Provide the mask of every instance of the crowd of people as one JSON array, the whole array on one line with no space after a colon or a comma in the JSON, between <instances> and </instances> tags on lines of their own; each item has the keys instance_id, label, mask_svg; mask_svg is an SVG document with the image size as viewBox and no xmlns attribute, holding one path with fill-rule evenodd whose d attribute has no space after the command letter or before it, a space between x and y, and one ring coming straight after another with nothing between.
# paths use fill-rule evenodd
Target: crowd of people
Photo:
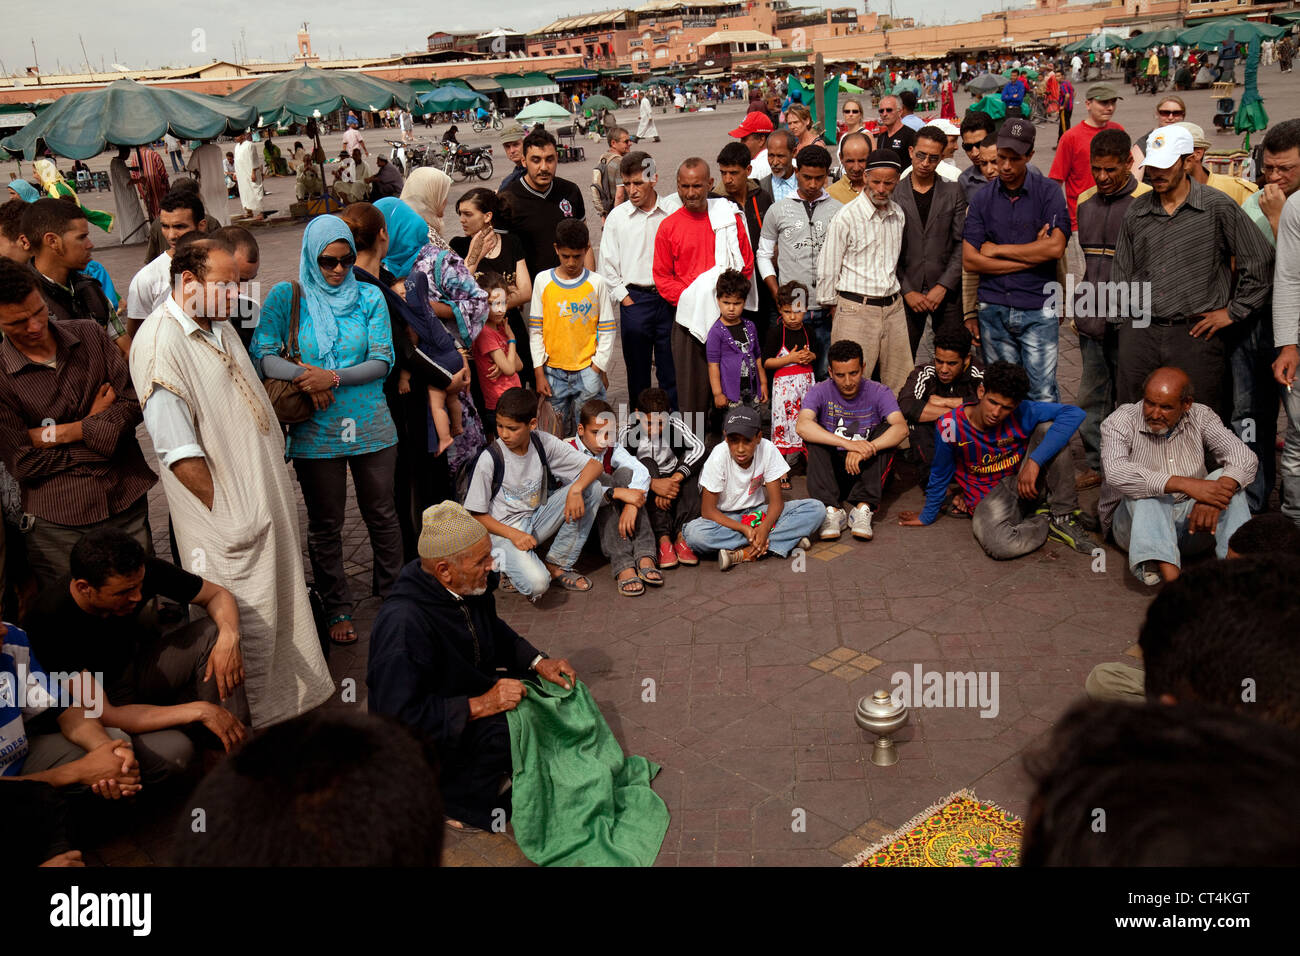
<instances>
[{"instance_id":1,"label":"crowd of people","mask_svg":"<svg viewBox=\"0 0 1300 956\"><path fill-rule=\"evenodd\" d=\"M1086 120L1064 132L1047 176L1035 168L1036 126L1020 116L917 117L914 98L883 96L874 128L851 99L831 148L799 103L750 109L715 156L692 156L669 172L617 125L586 188L557 176L558 143L542 129L501 132L516 167L497 190L473 188L454 205L463 235L447 236L450 177L426 167L305 227L296 278L251 301L260 250L248 229L221 224L199 188L173 187L158 199L159 251L134 277L119 309L94 273L86 211L66 198L17 195L0 209L0 456L17 487L20 568L7 603L0 671L37 690L0 709L0 774L34 786L0 786L45 838L38 858L73 861L62 808L195 780L211 751L237 750L252 733L303 718L335 694L327 649L356 643L357 597L382 599L369 644L369 709L437 745L443 806L454 827L485 827L510 806L511 732L506 720L536 677L569 688L579 675L513 631L497 614L497 592L516 593L544 614L548 591L597 591L583 553L604 555L618 597L638 598L707 558L723 573L843 537L872 542L886 498L919 483L925 506L897 514L894 534L961 519L990 559L1013 560L1054 541L1093 558L1110 535L1143 586L1173 585L1196 550L1228 558L1246 537L1285 547L1300 520L1300 397L1291 398L1300 356L1300 121L1279 122L1264 135L1260 185L1205 171L1203 137L1174 96L1159 103L1152 132L1136 140L1112 118L1119 95L1100 83L1085 90ZM1223 694L1153 673L1145 678L1104 666L1088 682L1095 695L1213 700ZM369 587L348 576L343 537L349 473L374 559ZM1084 357L1076 404L1062 401L1057 363L1066 319ZM1280 466L1282 524L1267 524L1276 450L1270 428L1283 401L1289 421ZM172 560L155 555L147 494L160 480L166 497ZM611 403L610 373L621 359L629 389L625 407ZM307 513L307 580L290 461ZM1082 250L1083 276L1065 282L1069 246ZM363 165L368 151L352 126L349 162ZM1081 508L1079 490L1101 486L1097 513ZM1077 471L1069 444L1078 432L1087 463ZM603 224L596 242L587 224L588 201ZM135 437L144 424L152 462ZM159 604L182 624L166 628Z\"/></svg>"}]
</instances>

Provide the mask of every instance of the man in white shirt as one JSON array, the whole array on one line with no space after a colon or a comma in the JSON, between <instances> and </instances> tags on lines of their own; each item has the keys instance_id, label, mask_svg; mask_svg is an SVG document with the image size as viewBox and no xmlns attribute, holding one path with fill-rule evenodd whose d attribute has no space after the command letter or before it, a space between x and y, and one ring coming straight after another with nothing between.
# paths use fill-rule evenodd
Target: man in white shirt
<instances>
[{"instance_id":1,"label":"man in white shirt","mask_svg":"<svg viewBox=\"0 0 1300 956\"><path fill-rule=\"evenodd\" d=\"M258 221L265 221L263 209L265 192L262 180L262 162L249 133L245 131L239 135L234 157L235 173L239 188L239 195L246 217L251 217Z\"/></svg>"},{"instance_id":2,"label":"man in white shirt","mask_svg":"<svg viewBox=\"0 0 1300 956\"><path fill-rule=\"evenodd\" d=\"M761 436L759 413L752 407L740 405L729 410L723 424L725 440L714 447L700 474L700 485L702 493L701 517L688 522L682 534L693 551L717 551L720 570L724 572L743 562L759 560L769 552L785 558L797 547L805 551L812 546L809 536L820 527L826 515L822 502L806 498L783 502L779 481L789 470L789 465L771 442Z\"/></svg>"},{"instance_id":3,"label":"man in white shirt","mask_svg":"<svg viewBox=\"0 0 1300 956\"><path fill-rule=\"evenodd\" d=\"M133 276L128 292L127 303L127 331L132 337L145 320L172 294L170 268L177 241L190 232L206 233L207 229L206 214L201 200L192 193L172 192L164 196L160 204L159 220L162 234L168 248Z\"/></svg>"},{"instance_id":4,"label":"man in white shirt","mask_svg":"<svg viewBox=\"0 0 1300 956\"><path fill-rule=\"evenodd\" d=\"M350 156L355 149L361 149L366 157L370 155L364 140L358 130L354 127L350 127L343 133L343 147Z\"/></svg>"},{"instance_id":5,"label":"man in white shirt","mask_svg":"<svg viewBox=\"0 0 1300 956\"><path fill-rule=\"evenodd\" d=\"M741 141L749 150L751 157L750 177L757 180L769 175L772 171L768 161L766 143L768 135L774 131L771 119L764 113L755 111L746 114L740 126L730 132L731 136Z\"/></svg>"},{"instance_id":6,"label":"man in white shirt","mask_svg":"<svg viewBox=\"0 0 1300 956\"><path fill-rule=\"evenodd\" d=\"M600 273L607 281L612 298L620 303L620 333L628 380L628 390L633 408L641 391L651 386L652 355L659 387L667 392L672 406L677 404L675 368L671 348L671 334L676 312L654 287L653 266L655 239L659 225L679 203L657 194L657 172L653 159L643 151L632 151L620 160L620 172L628 200L614 207L605 221L600 244Z\"/></svg>"},{"instance_id":7,"label":"man in white shirt","mask_svg":"<svg viewBox=\"0 0 1300 956\"><path fill-rule=\"evenodd\" d=\"M179 139L169 132L164 135L165 148L171 161L173 173L180 173L184 169L182 145Z\"/></svg>"}]
</instances>

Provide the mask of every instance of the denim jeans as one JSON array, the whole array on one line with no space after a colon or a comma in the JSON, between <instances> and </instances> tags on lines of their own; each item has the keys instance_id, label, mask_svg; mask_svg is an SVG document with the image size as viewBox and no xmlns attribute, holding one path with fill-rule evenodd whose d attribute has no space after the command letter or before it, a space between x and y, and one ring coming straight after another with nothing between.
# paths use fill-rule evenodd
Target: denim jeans
<instances>
[{"instance_id":1,"label":"denim jeans","mask_svg":"<svg viewBox=\"0 0 1300 956\"><path fill-rule=\"evenodd\" d=\"M1102 341L1079 334L1079 344L1082 368L1077 403L1086 413L1085 421L1079 430L1088 466L1095 471L1101 471L1100 453L1101 423L1116 408L1115 373L1118 343L1118 328L1108 324Z\"/></svg>"},{"instance_id":2,"label":"denim jeans","mask_svg":"<svg viewBox=\"0 0 1300 956\"><path fill-rule=\"evenodd\" d=\"M825 505L813 499L786 501L768 540L769 551L783 558L789 555L801 538L812 535L821 525L826 515ZM739 532L723 526L712 520L701 517L689 522L682 531L686 542L695 552L714 552L724 549L736 549L748 545L748 539ZM739 520L745 512L724 513L734 520Z\"/></svg>"},{"instance_id":3,"label":"denim jeans","mask_svg":"<svg viewBox=\"0 0 1300 956\"><path fill-rule=\"evenodd\" d=\"M1281 511L1293 520L1296 524L1300 526L1300 382L1284 394L1284 405L1287 417L1284 447L1280 458L1279 473L1281 485Z\"/></svg>"},{"instance_id":4,"label":"denim jeans","mask_svg":"<svg viewBox=\"0 0 1300 956\"><path fill-rule=\"evenodd\" d=\"M1256 317L1251 317L1243 331L1239 331L1240 322L1226 330L1225 345L1229 350L1228 359L1231 376L1231 401L1230 424L1235 434L1243 440L1260 461L1256 477L1245 490L1252 514L1264 510L1273 486L1277 411L1277 386L1271 375L1271 344L1267 348L1268 357L1261 357L1261 344L1265 327L1269 330L1271 343L1271 321L1267 323Z\"/></svg>"},{"instance_id":5,"label":"denim jeans","mask_svg":"<svg viewBox=\"0 0 1300 956\"><path fill-rule=\"evenodd\" d=\"M605 389L600 377L591 366L577 371L569 371L553 368L547 364L545 371L547 381L552 391L550 401L563 426L563 434L570 435L576 433L576 412L586 401L596 398L605 399Z\"/></svg>"},{"instance_id":6,"label":"denim jeans","mask_svg":"<svg viewBox=\"0 0 1300 956\"><path fill-rule=\"evenodd\" d=\"M542 542L554 537L545 561L564 569L572 569L595 521L605 490L599 482L593 482L583 493L584 515L574 523L565 520L565 503L571 484L552 491L544 503L514 526L534 537L539 547L529 551L521 551L507 538L490 535L495 569L506 575L519 591L529 598L541 597L551 584L551 573L538 553Z\"/></svg>"},{"instance_id":7,"label":"denim jeans","mask_svg":"<svg viewBox=\"0 0 1300 956\"><path fill-rule=\"evenodd\" d=\"M1057 375L1059 324L1055 311L1048 309L1020 309L980 301L978 307L978 317L983 356L986 365L996 361L1005 361L1024 367L1030 379L1029 400L1057 402L1059 398Z\"/></svg>"},{"instance_id":8,"label":"denim jeans","mask_svg":"<svg viewBox=\"0 0 1300 956\"><path fill-rule=\"evenodd\" d=\"M827 376L829 348L831 344L831 330L832 322L827 309L816 308L807 310L804 320L804 326L808 331L815 357L814 368L814 375L817 381L824 380ZM781 321L779 314L774 321L778 323ZM771 375L769 370L769 380Z\"/></svg>"},{"instance_id":9,"label":"denim jeans","mask_svg":"<svg viewBox=\"0 0 1300 956\"><path fill-rule=\"evenodd\" d=\"M1173 494L1158 497L1121 500L1114 511L1112 519L1112 533L1117 544L1128 551L1130 568L1141 581L1141 565L1148 560L1161 561L1181 567L1180 550L1201 542L1208 547L1208 540L1202 536L1197 543L1187 531L1191 511L1197 502L1193 499L1175 503ZM1251 517L1244 490L1239 490L1221 514L1214 536L1216 556L1221 559L1226 558L1230 536ZM1223 474L1222 468L1207 475L1208 480L1215 480Z\"/></svg>"}]
</instances>

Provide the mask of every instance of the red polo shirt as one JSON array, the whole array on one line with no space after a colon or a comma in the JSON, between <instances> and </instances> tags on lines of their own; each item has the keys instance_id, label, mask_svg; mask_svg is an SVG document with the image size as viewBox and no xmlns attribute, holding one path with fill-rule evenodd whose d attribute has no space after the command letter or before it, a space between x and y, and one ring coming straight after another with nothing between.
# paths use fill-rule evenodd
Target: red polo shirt
<instances>
[{"instance_id":1,"label":"red polo shirt","mask_svg":"<svg viewBox=\"0 0 1300 956\"><path fill-rule=\"evenodd\" d=\"M1085 120L1062 134L1049 174L1050 178L1063 183L1073 231L1077 231L1077 199L1081 193L1096 185L1091 172L1090 155L1090 144L1093 137L1103 129L1124 129L1120 124L1110 121L1103 127L1094 127Z\"/></svg>"}]
</instances>

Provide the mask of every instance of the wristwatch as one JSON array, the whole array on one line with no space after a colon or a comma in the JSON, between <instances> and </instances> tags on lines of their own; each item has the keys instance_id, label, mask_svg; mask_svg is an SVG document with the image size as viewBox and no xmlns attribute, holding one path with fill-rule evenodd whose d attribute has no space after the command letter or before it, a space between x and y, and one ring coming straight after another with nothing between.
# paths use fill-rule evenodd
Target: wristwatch
<instances>
[{"instance_id":1,"label":"wristwatch","mask_svg":"<svg viewBox=\"0 0 1300 956\"><path fill-rule=\"evenodd\" d=\"M549 659L548 655L544 653L539 653L532 661L529 666L529 669L536 671L537 665L542 659Z\"/></svg>"}]
</instances>

